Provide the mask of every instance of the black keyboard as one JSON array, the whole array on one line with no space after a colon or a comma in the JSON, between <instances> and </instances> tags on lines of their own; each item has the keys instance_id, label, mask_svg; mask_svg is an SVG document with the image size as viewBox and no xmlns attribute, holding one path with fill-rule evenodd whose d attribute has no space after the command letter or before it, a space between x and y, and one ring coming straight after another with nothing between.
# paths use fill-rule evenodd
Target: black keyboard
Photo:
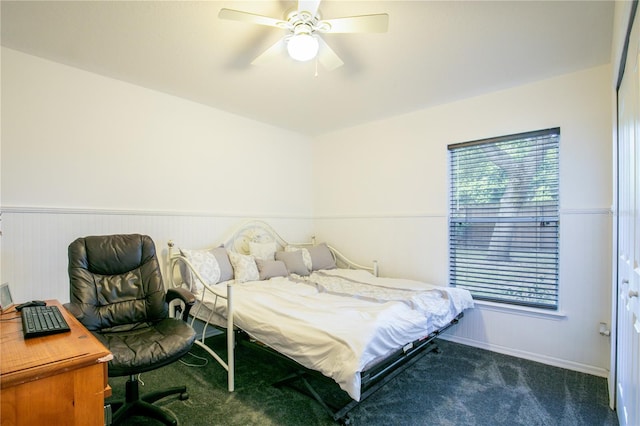
<instances>
[{"instance_id":1,"label":"black keyboard","mask_svg":"<svg viewBox=\"0 0 640 426\"><path fill-rule=\"evenodd\" d=\"M24 337L27 338L52 334L70 331L69 326L57 306L33 306L22 308L21 313Z\"/></svg>"}]
</instances>

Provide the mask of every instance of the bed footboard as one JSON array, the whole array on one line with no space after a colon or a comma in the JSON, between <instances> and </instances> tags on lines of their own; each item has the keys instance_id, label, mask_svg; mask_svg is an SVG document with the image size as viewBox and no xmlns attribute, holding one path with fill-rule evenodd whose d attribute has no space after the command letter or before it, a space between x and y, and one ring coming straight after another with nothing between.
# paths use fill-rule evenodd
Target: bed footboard
<instances>
[{"instance_id":1,"label":"bed footboard","mask_svg":"<svg viewBox=\"0 0 640 426\"><path fill-rule=\"evenodd\" d=\"M353 261L340 252L331 245L327 244L333 255L338 265L347 269L360 269L368 271L377 277L378 275L378 264L377 260L373 260L372 266L367 266L359 264ZM312 237L313 244L315 244L315 237Z\"/></svg>"}]
</instances>

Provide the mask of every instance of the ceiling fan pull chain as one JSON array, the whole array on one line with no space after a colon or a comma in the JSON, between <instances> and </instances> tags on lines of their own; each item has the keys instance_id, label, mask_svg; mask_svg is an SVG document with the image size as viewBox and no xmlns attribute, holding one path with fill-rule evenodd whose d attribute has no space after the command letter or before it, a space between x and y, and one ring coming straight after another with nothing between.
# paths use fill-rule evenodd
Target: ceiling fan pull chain
<instances>
[{"instance_id":1,"label":"ceiling fan pull chain","mask_svg":"<svg viewBox=\"0 0 640 426\"><path fill-rule=\"evenodd\" d=\"M318 59L316 55L315 62L315 73L314 77L318 77Z\"/></svg>"}]
</instances>

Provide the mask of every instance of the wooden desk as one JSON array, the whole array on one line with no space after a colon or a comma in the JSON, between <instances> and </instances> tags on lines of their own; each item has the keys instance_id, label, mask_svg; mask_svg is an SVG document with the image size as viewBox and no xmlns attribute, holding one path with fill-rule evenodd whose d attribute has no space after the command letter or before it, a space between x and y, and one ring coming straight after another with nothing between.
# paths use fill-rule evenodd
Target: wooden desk
<instances>
[{"instance_id":1,"label":"wooden desk","mask_svg":"<svg viewBox=\"0 0 640 426\"><path fill-rule=\"evenodd\" d=\"M108 384L107 363L111 356L110 352L56 300L48 300L47 305L57 305L71 328L70 332L26 339L23 336L20 314L14 310L0 316L0 422L1 426L66 425L87 426L91 425L104 426L104 399L112 394Z\"/></svg>"}]
</instances>

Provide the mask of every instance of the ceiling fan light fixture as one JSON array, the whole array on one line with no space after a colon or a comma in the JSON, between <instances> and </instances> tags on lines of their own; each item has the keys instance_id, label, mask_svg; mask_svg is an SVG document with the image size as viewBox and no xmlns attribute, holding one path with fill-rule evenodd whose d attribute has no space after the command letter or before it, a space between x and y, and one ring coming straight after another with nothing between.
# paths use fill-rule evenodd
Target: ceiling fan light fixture
<instances>
[{"instance_id":1,"label":"ceiling fan light fixture","mask_svg":"<svg viewBox=\"0 0 640 426\"><path fill-rule=\"evenodd\" d=\"M290 57L295 60L303 62L308 61L316 57L319 49L319 43L316 37L306 33L299 33L301 34L296 34L289 38L287 45L287 50Z\"/></svg>"},{"instance_id":2,"label":"ceiling fan light fixture","mask_svg":"<svg viewBox=\"0 0 640 426\"><path fill-rule=\"evenodd\" d=\"M389 15L385 13L345 17L323 20L318 10L319 5L322 0L297 0L298 7L287 14L285 20L232 9L222 8L218 14L219 18L273 27L285 31L285 35L250 63L259 64L282 54L285 48L291 58L297 61L310 61L317 57L316 65L320 64L328 70L333 70L345 64L320 35L324 33L378 33L387 32Z\"/></svg>"}]
</instances>

